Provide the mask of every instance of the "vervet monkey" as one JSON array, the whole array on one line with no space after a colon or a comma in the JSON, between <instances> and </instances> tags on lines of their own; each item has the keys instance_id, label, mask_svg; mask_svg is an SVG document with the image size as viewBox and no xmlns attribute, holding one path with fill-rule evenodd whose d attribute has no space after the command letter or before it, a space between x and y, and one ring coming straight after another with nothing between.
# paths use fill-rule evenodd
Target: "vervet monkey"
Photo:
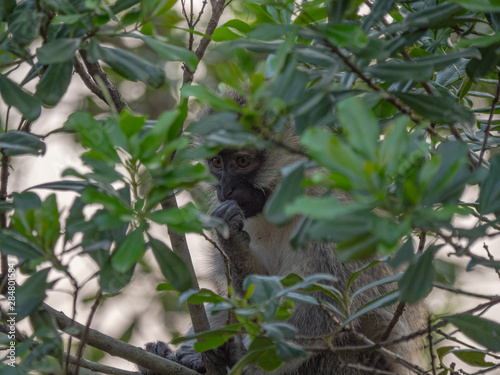
<instances>
[{"instance_id":1,"label":"vervet monkey","mask_svg":"<svg viewBox=\"0 0 500 375\"><path fill-rule=\"evenodd\" d=\"M282 142L289 147L262 149L226 149L208 160L208 167L219 183L211 190L216 202L212 215L225 221L229 229L229 236L225 238L219 232L215 233L217 243L229 261L231 287L241 296L245 293L242 286L244 278L251 274L285 276L293 272L303 277L319 273L331 274L338 280L331 284L341 291L345 289L350 274L367 262L339 262L335 255L335 243L312 242L303 250L292 249L289 240L299 221L293 221L287 225L279 227L268 221L263 214L264 206L280 182L282 168L305 157L286 150L299 148L299 139L290 125L285 128ZM325 350L284 364L273 373L287 375L357 375L371 373L364 371L362 367L389 371L399 374L410 374L409 370L396 361L395 357L372 352L335 353ZM330 334L337 332L339 322L320 306L301 303L296 303L288 322L294 326L300 339L297 343L307 349L308 345L325 347ZM375 342L380 340L394 316L395 305L374 310L353 322L352 328L334 336L331 344L335 347L361 345L363 336ZM195 352L191 345L183 345L175 353L163 342L146 344L147 350L203 373L204 369L200 354ZM420 329L423 315L421 308L409 306L394 326L389 338L401 337ZM382 263L361 273L351 287L351 292L363 286L388 276L392 273L386 265ZM398 356L414 364L420 347L415 341L405 341L388 349ZM367 302L390 291L394 286L382 285L368 290L357 297L350 308L351 314ZM214 253L211 261L214 268L212 280L215 284L224 286L226 267L220 254ZM232 366L246 351L240 341L236 338L230 342L226 355L227 365ZM212 328L222 327L226 322L226 317L216 316L212 320ZM244 374L261 374L266 373L256 366L250 366L244 370ZM214 110L204 110L203 116L212 115ZM238 95L230 94L242 104L244 100ZM320 299L329 300L326 296L313 294ZM346 201L346 195L338 195L339 199Z\"/></svg>"}]
</instances>

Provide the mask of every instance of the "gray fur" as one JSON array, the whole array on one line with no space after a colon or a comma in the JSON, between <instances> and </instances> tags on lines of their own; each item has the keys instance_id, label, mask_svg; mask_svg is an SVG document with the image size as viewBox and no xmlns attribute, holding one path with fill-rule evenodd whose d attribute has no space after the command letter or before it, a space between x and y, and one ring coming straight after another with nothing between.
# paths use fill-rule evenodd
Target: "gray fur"
<instances>
[{"instance_id":1,"label":"gray fur","mask_svg":"<svg viewBox=\"0 0 500 375\"><path fill-rule=\"evenodd\" d=\"M245 277L252 274L285 276L293 272L303 277L318 273L329 273L338 279L333 285L341 291L345 290L349 275L366 262L339 262L335 255L335 244L329 243L311 242L305 250L292 250L289 240L298 223L298 219L284 226L278 227L268 221L261 213L247 219L234 200L218 201L213 186L205 185L206 195L212 197L213 206L212 215L225 221L229 228L229 237L225 238L218 233L214 234L219 246L229 261L231 285L240 296L244 293L242 284ZM321 352L286 363L273 373L277 375L359 375L367 373L360 370L344 367L342 363L358 364L373 367L373 358L380 358L376 366L380 369L398 374L410 374L409 370L387 357L381 357L377 352L340 354ZM337 322L320 307L297 303L293 314L288 322L296 327L299 339L295 342L306 348L310 346L326 346L330 335L338 329ZM280 172L282 168L299 160L302 156L288 153L282 147L265 150L266 157L252 183L256 188L274 191L281 178ZM380 339L394 315L395 305L373 311L353 323L353 329L373 341ZM149 343L146 350L151 351L201 372L205 371L200 356L190 345L183 345L174 353L163 343ZM424 313L421 305L408 306L392 331L389 338L402 337L422 327ZM212 272L211 280L220 294L227 291L226 265L221 254L215 248L210 257ZM351 292L394 273L384 263L363 272L352 285ZM420 344L416 340L402 343L388 349L411 363L419 363ZM225 352L228 368L246 353L241 338L235 337L223 348L217 349ZM368 290L356 298L350 308L351 314L364 304L391 290L394 286L385 285ZM336 335L331 343L335 347L362 344L357 336L347 331ZM290 126L285 126L282 142L290 149L300 149L299 138ZM228 318L226 314L220 314L212 317L211 326L216 329L227 324ZM265 373L256 366L248 366L243 373L257 375ZM245 100L233 93L229 95L243 105ZM349 199L343 192L336 196L343 202ZM310 190L309 194L319 196L325 192ZM212 114L213 110L205 109L201 117ZM326 299L324 295L314 295L320 299ZM143 375L152 375L147 372L141 370Z\"/></svg>"}]
</instances>

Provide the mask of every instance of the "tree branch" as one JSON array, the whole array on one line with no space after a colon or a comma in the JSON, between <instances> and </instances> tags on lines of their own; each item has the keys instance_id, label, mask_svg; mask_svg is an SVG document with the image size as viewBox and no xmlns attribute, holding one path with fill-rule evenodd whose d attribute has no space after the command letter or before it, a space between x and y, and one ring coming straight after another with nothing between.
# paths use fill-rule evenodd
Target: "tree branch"
<instances>
[{"instance_id":1,"label":"tree branch","mask_svg":"<svg viewBox=\"0 0 500 375\"><path fill-rule=\"evenodd\" d=\"M79 371L79 365L83 355L83 351L87 342L89 330L98 307L102 299L102 294L100 291L97 297L93 304L85 326L85 330L83 333L82 339L79 344L77 352L77 361L75 373L78 375Z\"/></svg>"},{"instance_id":2,"label":"tree branch","mask_svg":"<svg viewBox=\"0 0 500 375\"><path fill-rule=\"evenodd\" d=\"M86 51L82 49L79 52L86 67L90 75L93 79L96 84L97 84L99 79L102 81L111 98L111 103L109 100L105 100L110 106L115 108L119 114L123 109L127 107L127 103L123 98L116 87L111 82L106 74L98 62L92 63L88 60ZM103 93L101 88L97 85L100 91L102 96L105 97L104 93Z\"/></svg>"},{"instance_id":3,"label":"tree branch","mask_svg":"<svg viewBox=\"0 0 500 375\"><path fill-rule=\"evenodd\" d=\"M74 58L74 66L75 72L79 75L83 82L90 91L102 100L107 103L106 99L98 85L94 82L93 78L89 75L84 66L76 56Z\"/></svg>"},{"instance_id":4,"label":"tree branch","mask_svg":"<svg viewBox=\"0 0 500 375\"><path fill-rule=\"evenodd\" d=\"M226 4L226 0L221 0L215 1L215 0L211 2L212 6L212 14L210 19L207 25L204 35L199 44L195 52L196 55L200 61L203 57L211 41L211 37L213 33L217 27L220 19L224 11ZM185 84L193 81L195 72L191 72L185 65L184 67L183 84Z\"/></svg>"},{"instance_id":5,"label":"tree branch","mask_svg":"<svg viewBox=\"0 0 500 375\"><path fill-rule=\"evenodd\" d=\"M139 375L139 373L120 369L109 366L104 365L97 363L84 359L79 360L75 357L64 353L65 358L68 363L99 372L111 375ZM17 342L22 343L28 340L30 338L25 334L16 329L15 334L15 338ZM10 327L6 324L0 321L0 332L7 334L11 334ZM32 345L32 347L36 347L39 344L35 341ZM68 374L72 373L66 370Z\"/></svg>"},{"instance_id":6,"label":"tree branch","mask_svg":"<svg viewBox=\"0 0 500 375\"><path fill-rule=\"evenodd\" d=\"M113 356L119 357L153 371L156 373L164 375L198 375L198 373L179 364L148 352L143 349L121 341L111 337L93 329L88 328L88 333L87 344L103 351ZM84 338L86 327L78 322L74 321L61 312L60 312L45 304L41 307L48 312L54 319L59 329L69 335L77 338L81 340Z\"/></svg>"},{"instance_id":7,"label":"tree branch","mask_svg":"<svg viewBox=\"0 0 500 375\"><path fill-rule=\"evenodd\" d=\"M7 189L9 173L9 163L10 159L9 156L1 152L0 189L0 202L5 202L7 198ZM0 275L0 283L2 279L7 277L8 271L8 259L7 255L1 254L0 260L1 264ZM3 229L7 227L7 216L5 212L0 212L0 229Z\"/></svg>"},{"instance_id":8,"label":"tree branch","mask_svg":"<svg viewBox=\"0 0 500 375\"><path fill-rule=\"evenodd\" d=\"M193 275L191 287L196 290L200 289L194 270L193 264L185 235L176 232L168 228L168 232L170 239L172 250L183 259L188 266L191 273ZM197 333L208 331L210 330L210 325L204 306L200 304L195 304L187 303L188 308L194 332ZM212 375L225 374L227 370L219 367L212 361L212 357L210 357L206 351L201 354L208 374ZM162 203L162 208L167 209L178 209L178 205L174 195L172 196Z\"/></svg>"},{"instance_id":9,"label":"tree branch","mask_svg":"<svg viewBox=\"0 0 500 375\"><path fill-rule=\"evenodd\" d=\"M498 81L497 83L495 96L493 99L491 107L487 125L485 131L483 143L480 153L478 164L478 167L480 167L483 161L484 155L487 147L487 143L490 131L495 110L496 104L498 103L500 96L500 72L498 72Z\"/></svg>"}]
</instances>

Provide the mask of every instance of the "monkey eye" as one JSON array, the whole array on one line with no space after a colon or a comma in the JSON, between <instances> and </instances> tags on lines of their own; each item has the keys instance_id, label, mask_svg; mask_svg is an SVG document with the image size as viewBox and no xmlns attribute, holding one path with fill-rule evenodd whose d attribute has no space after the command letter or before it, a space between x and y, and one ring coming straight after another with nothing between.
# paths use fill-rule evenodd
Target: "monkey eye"
<instances>
[{"instance_id":1,"label":"monkey eye","mask_svg":"<svg viewBox=\"0 0 500 375\"><path fill-rule=\"evenodd\" d=\"M248 156L242 155L236 157L236 163L239 168L245 168L249 166L252 160L252 158Z\"/></svg>"},{"instance_id":2,"label":"monkey eye","mask_svg":"<svg viewBox=\"0 0 500 375\"><path fill-rule=\"evenodd\" d=\"M222 167L222 158L220 156L216 156L211 159L211 164L214 168L219 169L223 168Z\"/></svg>"}]
</instances>

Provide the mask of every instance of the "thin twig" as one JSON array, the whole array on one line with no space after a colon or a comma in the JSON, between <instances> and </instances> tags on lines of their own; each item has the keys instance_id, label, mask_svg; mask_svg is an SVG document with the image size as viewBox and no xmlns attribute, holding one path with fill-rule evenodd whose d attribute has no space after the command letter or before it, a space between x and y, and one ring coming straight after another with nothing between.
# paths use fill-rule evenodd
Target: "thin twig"
<instances>
[{"instance_id":1,"label":"thin twig","mask_svg":"<svg viewBox=\"0 0 500 375\"><path fill-rule=\"evenodd\" d=\"M500 298L500 296L496 295L486 295L465 291L458 288L443 284L438 282L434 282L433 285L434 287L454 293L482 299L494 300L498 298Z\"/></svg>"},{"instance_id":2,"label":"thin twig","mask_svg":"<svg viewBox=\"0 0 500 375\"><path fill-rule=\"evenodd\" d=\"M94 371L111 375L139 375L139 372L133 372L112 367L93 362L85 359L81 359L79 360L75 357L64 353L65 358L68 363L75 365ZM28 340L30 338L25 334L16 328L15 334L15 338L17 342L22 343ZM0 322L0 332L7 334L11 334L10 328L7 324ZM33 348L39 345L38 341L32 344L32 348ZM55 356L55 354L48 353L48 355ZM67 369L65 373L70 374L70 373Z\"/></svg>"},{"instance_id":3,"label":"thin twig","mask_svg":"<svg viewBox=\"0 0 500 375\"><path fill-rule=\"evenodd\" d=\"M106 89L109 93L111 97L112 103L108 103L109 106L114 105L114 106L119 114L123 109L127 107L127 103L123 98L116 87L109 79L107 75L102 68L98 62L92 63L88 60L87 53L83 48L79 52L86 67L91 77L93 78L94 82L98 83L97 77L102 80ZM104 93L101 94L104 96Z\"/></svg>"},{"instance_id":4,"label":"thin twig","mask_svg":"<svg viewBox=\"0 0 500 375\"><path fill-rule=\"evenodd\" d=\"M406 304L405 302L400 302L398 305L396 310L390 322L380 340L380 341L384 341L388 339L389 338L392 331L396 325L403 313L405 308ZM372 357L370 362L374 364L375 364L379 361L380 357L380 353L375 353Z\"/></svg>"},{"instance_id":5,"label":"thin twig","mask_svg":"<svg viewBox=\"0 0 500 375\"><path fill-rule=\"evenodd\" d=\"M9 156L2 152L1 153L0 185L0 202L5 202L7 198L7 191L9 172L9 163L10 159ZM1 269L0 278L2 279L7 277L8 271L8 256L4 254L1 254ZM7 217L6 212L0 212L0 229L3 229L7 227Z\"/></svg>"},{"instance_id":6,"label":"thin twig","mask_svg":"<svg viewBox=\"0 0 500 375\"><path fill-rule=\"evenodd\" d=\"M483 161L485 152L486 152L487 145L489 134L491 127L496 105L498 103L500 96L500 72L497 73L498 77L498 80L496 88L495 96L493 99L490 111L487 125L484 134L484 138L482 147L480 152L478 164L478 167L480 167Z\"/></svg>"},{"instance_id":7,"label":"thin twig","mask_svg":"<svg viewBox=\"0 0 500 375\"><path fill-rule=\"evenodd\" d=\"M427 325L428 333L427 337L429 342L429 347L430 359L432 370L432 375L436 375L435 358L435 356L433 348L432 328L431 321L431 317L429 314L428 319L428 323Z\"/></svg>"},{"instance_id":8,"label":"thin twig","mask_svg":"<svg viewBox=\"0 0 500 375\"><path fill-rule=\"evenodd\" d=\"M491 253L490 254L489 248L486 243L483 243L483 247L485 250L488 256L488 257L491 261L495 261L495 259ZM495 271L497 274L500 279L500 269L496 268Z\"/></svg>"},{"instance_id":9,"label":"thin twig","mask_svg":"<svg viewBox=\"0 0 500 375\"><path fill-rule=\"evenodd\" d=\"M81 358L82 360L84 346L85 347L88 336L88 332L92 323L94 317L98 307L102 299L102 294L103 293L99 292L96 299L93 304L87 320L84 333L82 338L79 344L77 352L77 362L75 372L76 375L80 374L79 373L79 365Z\"/></svg>"},{"instance_id":10,"label":"thin twig","mask_svg":"<svg viewBox=\"0 0 500 375\"><path fill-rule=\"evenodd\" d=\"M166 375L170 375L174 373L180 375L197 375L198 373L179 364L148 352L143 349L129 344L111 337L93 329L88 329L87 344L103 351L113 356L116 356L132 362L138 365L151 370L156 373ZM54 319L59 329L68 334L81 340L83 339L86 327L81 324L74 321L61 312L57 311L44 303L42 308L48 312Z\"/></svg>"},{"instance_id":11,"label":"thin twig","mask_svg":"<svg viewBox=\"0 0 500 375\"><path fill-rule=\"evenodd\" d=\"M192 26L194 28L198 24L201 19L202 16L204 12L204 10L207 4L207 0L204 0L202 3L202 7L199 13L198 14L197 18L194 22Z\"/></svg>"},{"instance_id":12,"label":"thin twig","mask_svg":"<svg viewBox=\"0 0 500 375\"><path fill-rule=\"evenodd\" d=\"M98 97L105 102L106 102L106 100L101 90L98 85L94 82L93 78L89 75L85 68L78 58L75 55L74 60L74 64L75 72L79 75L83 82L90 91Z\"/></svg>"},{"instance_id":13,"label":"thin twig","mask_svg":"<svg viewBox=\"0 0 500 375\"><path fill-rule=\"evenodd\" d=\"M421 120L408 108L404 106L402 102L391 94L375 83L358 68L339 48L326 39L323 39L323 43L333 52L338 55L341 59L350 69L354 73L360 78L372 89L383 94L385 99L394 106L401 112L406 115L416 124L420 124ZM427 132L434 136L440 136L436 132L432 127L426 127Z\"/></svg>"},{"instance_id":14,"label":"thin twig","mask_svg":"<svg viewBox=\"0 0 500 375\"><path fill-rule=\"evenodd\" d=\"M182 258L189 268L192 278L192 289L199 290L200 288L195 274L192 260L185 236L184 234L180 234L169 228L167 228L172 248L175 253ZM201 304L193 304L188 302L187 304L194 332L197 333L208 331L210 330L210 324L204 306ZM209 375L213 375L224 374L226 370L219 367L212 361L212 357L206 352L202 352L201 355L206 368ZM174 195L165 200L162 204L162 209L178 209L178 205Z\"/></svg>"},{"instance_id":15,"label":"thin twig","mask_svg":"<svg viewBox=\"0 0 500 375\"><path fill-rule=\"evenodd\" d=\"M214 0L211 2L212 6L212 12L211 17L207 25L204 35L199 44L195 52L195 53L199 60L202 59L211 41L211 37L213 33L217 27L220 19L224 11L225 7L225 0ZM184 71L183 82L185 84L193 81L194 77L194 72L192 72L186 67L184 67Z\"/></svg>"},{"instance_id":16,"label":"thin twig","mask_svg":"<svg viewBox=\"0 0 500 375\"><path fill-rule=\"evenodd\" d=\"M339 364L341 368L347 368L357 370L357 372L360 372L368 374L383 375L398 375L392 371L388 371L382 370L372 367L365 366L361 364L357 363L340 362L340 364Z\"/></svg>"},{"instance_id":17,"label":"thin twig","mask_svg":"<svg viewBox=\"0 0 500 375\"><path fill-rule=\"evenodd\" d=\"M439 329L436 329L435 332L447 339L447 340L452 341L469 348L472 349L477 350L477 347L476 347L456 338L443 331ZM494 358L499 359L500 359L500 356L489 352L488 355Z\"/></svg>"},{"instance_id":18,"label":"thin twig","mask_svg":"<svg viewBox=\"0 0 500 375\"><path fill-rule=\"evenodd\" d=\"M216 28L224 10L225 0L211 0L212 9L212 13L204 34L195 53L199 60L201 61L211 41L211 37ZM195 276L193 264L185 236L177 233L168 227L168 232L171 242L172 250L184 260L188 266L193 277L193 282L192 287L198 290L199 286ZM203 305L193 304L188 303L188 307L193 327L193 329L196 333L210 330L210 324L205 310ZM216 365L214 361L214 356L206 352L202 352L202 359L209 375L225 374L225 369ZM194 27L194 21L193 5L191 2L191 17L188 17L185 6L185 0L181 0L183 14L190 29L190 42L189 49L192 49L192 42ZM190 70L184 64L183 85L189 84L193 81L195 71ZM178 205L175 196L171 196L161 203L163 208L169 208L178 209ZM205 3L198 17L200 19L205 7ZM214 350L211 354L218 354ZM199 20L195 20L196 24Z\"/></svg>"}]
</instances>

